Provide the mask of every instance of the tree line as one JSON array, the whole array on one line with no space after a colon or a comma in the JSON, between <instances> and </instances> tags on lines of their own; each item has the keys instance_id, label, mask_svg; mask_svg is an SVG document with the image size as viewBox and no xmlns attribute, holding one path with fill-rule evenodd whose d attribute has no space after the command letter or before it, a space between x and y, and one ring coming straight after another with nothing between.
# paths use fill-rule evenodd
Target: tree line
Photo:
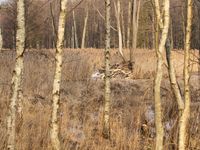
<instances>
[{"instance_id":1,"label":"tree line","mask_svg":"<svg viewBox=\"0 0 200 150\"><path fill-rule=\"evenodd\" d=\"M155 13L152 8L153 8L152 1L146 0L133 1L131 0L124 1L120 0L113 0L111 3L111 38L111 48L119 48L121 52L121 47L125 48L134 47L146 48L151 49L155 47L155 43L153 42L155 38L154 34L155 30L153 24L155 24ZM65 36L64 47L71 48L81 48L85 47L104 48L104 42L105 38L104 36L105 26L104 22L105 18L105 12L103 3L99 0L68 0L68 6L67 11L69 12L67 16L68 22L65 23L66 28L71 29L65 31ZM55 48L55 45L54 25L57 30L58 23L59 7L59 2L54 0L40 0L36 1L32 0L28 0L25 2L26 28L26 48ZM184 42L183 37L186 35L184 30L186 22L185 11L186 13L186 6L184 1L175 0L170 3L170 32L173 43L173 47L176 49L184 49ZM8 0L7 3L2 4L0 9L1 17L1 27L3 38L3 48L15 48L16 24L16 0ZM194 11L192 27L192 33L200 32L199 23L200 25L200 3L198 0L194 0ZM195 33L191 40L191 47L197 49L200 47L200 35ZM131 24L134 24L133 29ZM133 33L134 38L131 37ZM77 8L76 5L80 5Z\"/></svg>"}]
</instances>

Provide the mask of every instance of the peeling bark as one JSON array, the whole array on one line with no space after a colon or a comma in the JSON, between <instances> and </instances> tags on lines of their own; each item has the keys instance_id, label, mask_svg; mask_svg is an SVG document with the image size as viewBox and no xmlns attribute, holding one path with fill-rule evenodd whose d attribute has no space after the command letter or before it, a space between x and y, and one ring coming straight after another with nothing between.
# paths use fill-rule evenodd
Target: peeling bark
<instances>
[{"instance_id":1,"label":"peeling bark","mask_svg":"<svg viewBox=\"0 0 200 150\"><path fill-rule=\"evenodd\" d=\"M187 21L185 42L184 59L184 89L185 103L185 107L183 111L181 118L180 116L180 121L179 138L179 142L178 144L179 150L185 150L186 148L187 131L187 127L189 122L190 112L190 105L191 101L190 97L189 80L189 53L191 42L191 35L192 17L192 8L193 2L192 0L188 0L187 3Z\"/></svg>"},{"instance_id":2,"label":"peeling bark","mask_svg":"<svg viewBox=\"0 0 200 150\"><path fill-rule=\"evenodd\" d=\"M163 3L164 8L163 13L164 11L163 19L160 16L160 9L158 0L154 0L155 4L155 8L157 24L159 24L159 26L161 30L161 37L160 42L158 48L156 52L157 56L157 64L155 81L154 86L155 113L155 117L156 135L156 150L163 150L163 144L164 132L164 128L162 122L162 110L161 97L160 90L163 72L162 68L163 62L162 54L164 50L166 41L167 39L169 27L169 2L170 4L169 0L164 0ZM162 20L164 19L164 21Z\"/></svg>"},{"instance_id":3,"label":"peeling bark","mask_svg":"<svg viewBox=\"0 0 200 150\"><path fill-rule=\"evenodd\" d=\"M110 13L111 7L110 0L106 0L105 2L106 8L106 36L105 43L106 45L104 53L105 61L105 78L104 83L105 81L105 86L104 93L105 91L104 107L103 124L103 133L102 133L104 138L109 139L110 139L110 92L111 94L110 85L110 39L110 31L111 27L110 22Z\"/></svg>"},{"instance_id":4,"label":"peeling bark","mask_svg":"<svg viewBox=\"0 0 200 150\"><path fill-rule=\"evenodd\" d=\"M7 130L8 138L7 145L7 149L12 150L16 149L15 148L15 132L16 124L15 126L16 116L17 104L19 99L21 98L21 86L22 76L23 72L24 64L23 56L25 48L25 11L24 0L18 0L17 3L17 25L16 44L16 50L15 67L13 73L11 87L11 94L10 98L8 114L7 123Z\"/></svg>"},{"instance_id":5,"label":"peeling bark","mask_svg":"<svg viewBox=\"0 0 200 150\"><path fill-rule=\"evenodd\" d=\"M53 90L52 95L53 93L52 105L51 124L50 130L50 134L51 142L53 149L58 150L62 149L61 148L59 138L59 118L58 120L59 111L60 103L59 105L60 99L60 89L61 79L62 63L62 57L64 40L65 20L67 11L66 8L67 0L61 0L61 8L59 18L58 32L56 48L56 54L55 58L56 62L55 74L54 77Z\"/></svg>"}]
</instances>

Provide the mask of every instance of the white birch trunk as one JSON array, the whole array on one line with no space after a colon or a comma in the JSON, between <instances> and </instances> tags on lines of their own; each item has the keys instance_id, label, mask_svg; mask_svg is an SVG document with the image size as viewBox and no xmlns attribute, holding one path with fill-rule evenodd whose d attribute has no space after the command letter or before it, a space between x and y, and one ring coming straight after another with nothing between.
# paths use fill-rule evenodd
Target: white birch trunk
<instances>
[{"instance_id":1,"label":"white birch trunk","mask_svg":"<svg viewBox=\"0 0 200 150\"><path fill-rule=\"evenodd\" d=\"M52 106L51 123L50 132L51 142L53 149L58 150L62 149L61 148L59 138L59 118L58 120L59 111L60 103L59 105L60 99L60 88L61 80L62 62L62 58L64 39L65 22L67 10L66 9L67 0L61 0L61 8L59 18L58 33L57 37L56 52L56 57L55 55L56 61L56 65L54 78L53 89L52 95L53 94Z\"/></svg>"},{"instance_id":2,"label":"white birch trunk","mask_svg":"<svg viewBox=\"0 0 200 150\"><path fill-rule=\"evenodd\" d=\"M163 146L164 130L162 122L162 110L161 97L160 90L163 72L162 68L163 62L162 54L164 50L166 41L167 39L169 27L169 2L170 4L169 0L164 0L163 2L164 6L163 10L164 14L163 19L160 18L160 10L161 9L157 10L159 6L155 5L156 6L155 9L157 21L157 23L163 23L161 24L163 25L159 24L161 29L161 37L160 42L158 48L157 52L156 50L157 56L157 65L155 81L154 86L155 113L155 117L156 135L156 150L163 150ZM155 0L155 4L159 4L158 0ZM161 20L165 19L164 20L164 21Z\"/></svg>"},{"instance_id":3,"label":"white birch trunk","mask_svg":"<svg viewBox=\"0 0 200 150\"><path fill-rule=\"evenodd\" d=\"M110 31L111 27L110 20L110 12L111 8L110 4L110 0L106 0L106 18L105 16L106 24L106 36L105 43L106 45L104 53L105 61L105 91L104 107L103 124L103 137L107 139L110 139L110 92L111 94L110 87Z\"/></svg>"},{"instance_id":4,"label":"white birch trunk","mask_svg":"<svg viewBox=\"0 0 200 150\"><path fill-rule=\"evenodd\" d=\"M24 0L18 0L17 3L17 25L16 44L16 50L15 67L13 73L12 81L11 86L11 93L8 113L7 124L7 130L8 138L7 145L7 149L12 150L16 149L15 148L15 128L16 114L17 104L17 100L19 100L21 91L21 83L23 71L24 64L23 63L23 56L25 48L25 11Z\"/></svg>"},{"instance_id":5,"label":"white birch trunk","mask_svg":"<svg viewBox=\"0 0 200 150\"><path fill-rule=\"evenodd\" d=\"M179 141L178 146L179 150L185 150L186 148L186 140L188 136L187 133L187 129L189 121L190 113L190 105L191 101L190 97L189 80L189 54L191 42L191 35L192 17L192 10L193 0L188 0L187 3L187 21L185 42L184 59L184 90L185 102L185 106L181 117L180 118L180 122L179 137Z\"/></svg>"},{"instance_id":6,"label":"white birch trunk","mask_svg":"<svg viewBox=\"0 0 200 150\"><path fill-rule=\"evenodd\" d=\"M114 4L116 17L117 21L118 35L118 40L119 52L124 61L125 61L124 56L122 49L123 49L122 44L122 38L121 23L120 19L121 9L120 2L121 1L117 0L117 7L114 1Z\"/></svg>"}]
</instances>

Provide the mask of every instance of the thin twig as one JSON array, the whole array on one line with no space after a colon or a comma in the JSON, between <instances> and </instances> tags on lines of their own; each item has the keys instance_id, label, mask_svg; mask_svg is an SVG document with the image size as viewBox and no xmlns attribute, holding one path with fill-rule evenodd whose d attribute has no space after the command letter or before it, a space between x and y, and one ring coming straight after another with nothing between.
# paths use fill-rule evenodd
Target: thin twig
<instances>
[{"instance_id":1,"label":"thin twig","mask_svg":"<svg viewBox=\"0 0 200 150\"><path fill-rule=\"evenodd\" d=\"M84 0L80 0L69 12L68 10L68 14L72 13Z\"/></svg>"},{"instance_id":2,"label":"thin twig","mask_svg":"<svg viewBox=\"0 0 200 150\"><path fill-rule=\"evenodd\" d=\"M105 18L101 13L98 8L96 8L94 4L93 2L93 6L98 13L100 17L104 20L105 20ZM110 26L111 28L112 29L117 32L117 29L112 26Z\"/></svg>"}]
</instances>

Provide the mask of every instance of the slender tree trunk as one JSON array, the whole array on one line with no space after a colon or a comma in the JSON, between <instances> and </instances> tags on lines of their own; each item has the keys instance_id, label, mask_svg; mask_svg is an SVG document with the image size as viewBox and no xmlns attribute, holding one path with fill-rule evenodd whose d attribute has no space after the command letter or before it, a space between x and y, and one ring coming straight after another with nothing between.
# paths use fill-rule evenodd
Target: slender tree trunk
<instances>
[{"instance_id":1,"label":"slender tree trunk","mask_svg":"<svg viewBox=\"0 0 200 150\"><path fill-rule=\"evenodd\" d=\"M174 70L173 61L171 55L171 51L172 47L171 46L170 41L168 38L167 40L165 48L166 46L166 57L168 65L168 70L171 86L177 102L179 111L179 115L180 117L184 108L184 102L182 98L180 89L179 88L178 83L176 79L175 68Z\"/></svg>"},{"instance_id":2,"label":"slender tree trunk","mask_svg":"<svg viewBox=\"0 0 200 150\"><path fill-rule=\"evenodd\" d=\"M105 2L106 8L106 26L106 30L105 49L104 53L105 61L105 92L104 107L103 124L103 137L107 139L111 138L110 137L110 92L111 94L110 85L110 39L110 31L111 27L110 22L110 12L111 8L110 4L110 0L106 0Z\"/></svg>"},{"instance_id":3,"label":"slender tree trunk","mask_svg":"<svg viewBox=\"0 0 200 150\"><path fill-rule=\"evenodd\" d=\"M179 138L179 145L178 143L179 150L185 150L186 148L187 131L187 127L189 122L190 112L190 97L189 80L189 53L191 42L191 34L192 16L192 5L193 1L192 0L188 0L187 3L187 20L186 33L185 42L184 59L184 87L185 103L185 107L183 111L181 118L180 116L180 121Z\"/></svg>"},{"instance_id":4,"label":"slender tree trunk","mask_svg":"<svg viewBox=\"0 0 200 150\"><path fill-rule=\"evenodd\" d=\"M156 13L153 0L151 2L152 10L153 8L152 17L152 33L153 37L152 35L153 43L153 49L154 47L157 52L158 50L158 46L159 42L158 41L159 39L158 34L159 30L159 26L157 22L156 15L155 17Z\"/></svg>"},{"instance_id":5,"label":"slender tree trunk","mask_svg":"<svg viewBox=\"0 0 200 150\"><path fill-rule=\"evenodd\" d=\"M118 35L118 40L119 52L124 62L125 60L124 55L122 49L123 49L122 45L123 47L122 43L123 45L122 39L122 35L121 26L120 17L121 11L120 0L117 0L117 7L115 1L114 2L115 12L117 21Z\"/></svg>"},{"instance_id":6,"label":"slender tree trunk","mask_svg":"<svg viewBox=\"0 0 200 150\"><path fill-rule=\"evenodd\" d=\"M138 0L137 8L136 21L136 28L137 26L136 30L137 28L136 32L136 36L137 36L138 30L139 20L140 14L140 10L141 0ZM135 39L137 40L137 38ZM138 41L136 41L136 42L137 42ZM136 46L137 46L137 45L136 44Z\"/></svg>"},{"instance_id":7,"label":"slender tree trunk","mask_svg":"<svg viewBox=\"0 0 200 150\"><path fill-rule=\"evenodd\" d=\"M86 34L88 19L88 12L89 14L88 10L89 12L88 7L87 5L85 20L84 18L84 25L82 39L81 48L84 49L85 47L85 42Z\"/></svg>"},{"instance_id":8,"label":"slender tree trunk","mask_svg":"<svg viewBox=\"0 0 200 150\"><path fill-rule=\"evenodd\" d=\"M0 27L0 53L2 51L3 45L2 30Z\"/></svg>"},{"instance_id":9,"label":"slender tree trunk","mask_svg":"<svg viewBox=\"0 0 200 150\"><path fill-rule=\"evenodd\" d=\"M199 60L198 63L199 61L198 68L198 74L200 75L200 49L198 50L199 52ZM199 90L200 88L200 76L199 77Z\"/></svg>"},{"instance_id":10,"label":"slender tree trunk","mask_svg":"<svg viewBox=\"0 0 200 150\"><path fill-rule=\"evenodd\" d=\"M198 63L199 63L198 66L198 70L199 76L200 74L200 25L198 25L198 33L199 31L198 35L199 33L198 38L199 36L199 41L198 46L199 44L198 49L198 53L199 51L198 56L199 54ZM200 7L198 10L198 22L200 22ZM200 76L199 77L199 89L200 87ZM200 4L200 1L199 2ZM200 5L199 4L199 6L200 6Z\"/></svg>"},{"instance_id":11,"label":"slender tree trunk","mask_svg":"<svg viewBox=\"0 0 200 150\"><path fill-rule=\"evenodd\" d=\"M163 19L160 18L160 8L158 11L159 5L160 5L158 0L154 0L155 4L155 8L157 24L161 23L160 24L161 32L161 37L158 49L156 52L157 54L157 65L155 81L154 85L154 89L155 107L155 117L156 135L156 150L163 150L163 146L164 130L162 122L162 108L160 90L162 78L163 71L162 70L163 61L162 58L162 54L164 50L166 41L167 39L169 27L169 0L164 0L163 2L164 6L163 10L164 14ZM165 21L162 21L163 20Z\"/></svg>"},{"instance_id":12,"label":"slender tree trunk","mask_svg":"<svg viewBox=\"0 0 200 150\"><path fill-rule=\"evenodd\" d=\"M73 17L74 23L73 21L74 26L74 30L75 40L75 48L78 48L78 39L77 34L76 21L75 14L73 10Z\"/></svg>"},{"instance_id":13,"label":"slender tree trunk","mask_svg":"<svg viewBox=\"0 0 200 150\"><path fill-rule=\"evenodd\" d=\"M185 0L183 0L182 5L183 3L181 13L182 19L182 23L183 37L183 41L185 45L186 33L185 28L186 30L185 23L185 19L184 15L185 17L184 12L185 9L184 8ZM185 49L184 46L183 48Z\"/></svg>"},{"instance_id":14,"label":"slender tree trunk","mask_svg":"<svg viewBox=\"0 0 200 150\"><path fill-rule=\"evenodd\" d=\"M136 49L137 45L137 40L138 26L139 22L140 8L140 0L136 1L138 0L133 0L133 5L132 20L132 48L130 50L130 65L132 66L131 68L133 69L134 58L133 53Z\"/></svg>"},{"instance_id":15,"label":"slender tree trunk","mask_svg":"<svg viewBox=\"0 0 200 150\"><path fill-rule=\"evenodd\" d=\"M121 13L122 27L122 34L123 48L127 47L126 46L126 40L125 29L124 16L123 12Z\"/></svg>"},{"instance_id":16,"label":"slender tree trunk","mask_svg":"<svg viewBox=\"0 0 200 150\"><path fill-rule=\"evenodd\" d=\"M13 39L12 44L12 48L15 49L16 47L16 29L14 29L12 33L13 36L12 41Z\"/></svg>"},{"instance_id":17,"label":"slender tree trunk","mask_svg":"<svg viewBox=\"0 0 200 150\"><path fill-rule=\"evenodd\" d=\"M155 44L156 38L155 34L156 36L156 32L155 25L156 27L155 22L153 22L153 23L152 27L153 25L152 30L152 38L153 42L152 43L152 48L155 48L156 46L156 42Z\"/></svg>"},{"instance_id":18,"label":"slender tree trunk","mask_svg":"<svg viewBox=\"0 0 200 150\"><path fill-rule=\"evenodd\" d=\"M8 116L7 121L7 130L8 138L7 145L7 149L12 150L16 149L15 148L15 123L16 117L17 101L19 98L21 90L21 84L23 69L24 66L23 61L23 56L25 48L25 11L24 0L18 0L17 3L17 27L16 46L16 50L15 67L13 73L12 81L11 86L11 94L10 99Z\"/></svg>"},{"instance_id":19,"label":"slender tree trunk","mask_svg":"<svg viewBox=\"0 0 200 150\"><path fill-rule=\"evenodd\" d=\"M173 31L173 21L171 17L170 22L170 34L171 46L171 50L175 49L174 48L174 44Z\"/></svg>"},{"instance_id":20,"label":"slender tree trunk","mask_svg":"<svg viewBox=\"0 0 200 150\"><path fill-rule=\"evenodd\" d=\"M74 26L72 26L72 31L71 44L71 48L75 49L73 48L75 48L75 44L74 39L75 39L74 30Z\"/></svg>"},{"instance_id":21,"label":"slender tree trunk","mask_svg":"<svg viewBox=\"0 0 200 150\"><path fill-rule=\"evenodd\" d=\"M50 3L50 9L52 22L53 33L52 31L53 37L53 48L56 47L57 35L56 25L55 18L53 12L52 3Z\"/></svg>"},{"instance_id":22,"label":"slender tree trunk","mask_svg":"<svg viewBox=\"0 0 200 150\"><path fill-rule=\"evenodd\" d=\"M132 14L131 16L132 4L132 0L129 0L128 7L128 22L127 35L127 48L130 48L130 39L131 25L131 18Z\"/></svg>"},{"instance_id":23,"label":"slender tree trunk","mask_svg":"<svg viewBox=\"0 0 200 150\"><path fill-rule=\"evenodd\" d=\"M52 94L53 94L52 106L51 123L50 132L51 142L53 149L58 150L62 149L61 148L59 138L59 121L58 116L59 112L60 92L61 76L62 66L62 57L64 40L65 20L67 11L66 8L67 0L61 0L61 7L59 18L58 32L56 48L56 54L55 58L56 62L55 74L54 77L53 90Z\"/></svg>"}]
</instances>

